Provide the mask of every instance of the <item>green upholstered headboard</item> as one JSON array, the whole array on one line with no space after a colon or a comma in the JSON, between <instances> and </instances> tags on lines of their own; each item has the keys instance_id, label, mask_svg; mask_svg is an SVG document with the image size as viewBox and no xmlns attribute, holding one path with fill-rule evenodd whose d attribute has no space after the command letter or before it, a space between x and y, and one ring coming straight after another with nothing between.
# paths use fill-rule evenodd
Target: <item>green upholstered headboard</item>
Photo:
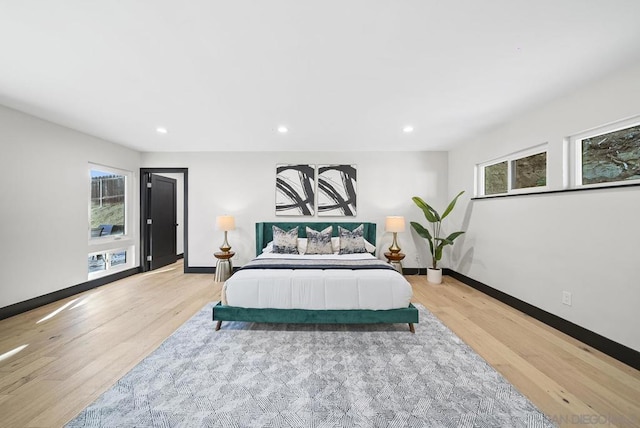
<instances>
[{"instance_id":1,"label":"green upholstered headboard","mask_svg":"<svg viewBox=\"0 0 640 428\"><path fill-rule=\"evenodd\" d=\"M260 254L262 250L273 238L272 226L276 226L286 231L298 226L298 235L301 239L306 237L306 226L318 231L322 230L329 226L333 226L333 231L332 236L338 236L338 225L349 230L353 230L362 224L364 225L364 230L363 237L369 242L376 245L376 224L367 222L261 222L256 224L256 255Z\"/></svg>"}]
</instances>

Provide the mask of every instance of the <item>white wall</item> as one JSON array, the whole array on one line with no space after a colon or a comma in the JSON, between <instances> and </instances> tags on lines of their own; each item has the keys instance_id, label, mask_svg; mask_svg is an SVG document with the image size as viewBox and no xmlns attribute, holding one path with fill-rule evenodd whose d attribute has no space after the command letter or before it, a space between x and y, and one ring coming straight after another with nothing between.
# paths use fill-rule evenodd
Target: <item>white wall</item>
<instances>
[{"instance_id":1,"label":"white wall","mask_svg":"<svg viewBox=\"0 0 640 428\"><path fill-rule=\"evenodd\" d=\"M404 215L408 221L424 221L422 213L411 201L412 196L419 195L439 206L446 204L447 194L447 154L443 152L272 152L211 152L207 153L142 153L142 167L185 167L189 169L189 238L189 267L205 267L216 266L213 254L223 242L223 232L215 230L215 216L228 213L236 217L236 229L228 234L229 242L236 254L234 265L242 265L255 256L255 223L263 221L315 221L334 220L376 222L378 226L378 257L383 258L382 254L391 244L392 234L384 232L384 220L387 215ZM357 214L356 218L320 217L284 217L275 215L275 166L282 163L335 164L356 164L358 169L358 189ZM405 267L426 267L426 243L408 229L399 235L400 246L407 255L404 263ZM421 262L416 261L416 253L421 253Z\"/></svg>"},{"instance_id":2,"label":"white wall","mask_svg":"<svg viewBox=\"0 0 640 428\"><path fill-rule=\"evenodd\" d=\"M0 235L2 242L0 249L0 308L86 282L88 271L89 178L88 163L92 162L135 172L136 182L133 186L133 228L136 246L138 239L139 198L138 193L139 153L122 147L33 117L5 107L0 106L0 144L4 181L0 189Z\"/></svg>"},{"instance_id":3,"label":"white wall","mask_svg":"<svg viewBox=\"0 0 640 428\"><path fill-rule=\"evenodd\" d=\"M449 263L453 269L499 290L634 349L640 350L640 335L637 329L637 313L640 302L640 282L637 275L640 261L640 187L630 187L554 194L465 201L456 209L451 221L468 231L457 243ZM474 165L545 142L549 143L549 184L552 189L560 189L562 184L562 146L564 138L588 129L640 114L640 63L576 92L556 100L514 120L505 126L467 142L449 153L449 196L462 189L471 194L474 188ZM572 307L560 304L563 289L572 293Z\"/></svg>"},{"instance_id":4,"label":"white wall","mask_svg":"<svg viewBox=\"0 0 640 428\"><path fill-rule=\"evenodd\" d=\"M1 187L0 234L3 244L0 250L0 308L82 283L87 280L88 228L88 163L96 163L133 172L133 237L131 241L136 247L135 266L139 266L139 167L189 167L190 267L215 266L213 255L223 241L222 232L214 230L215 216L226 212L237 217L237 230L230 232L229 240L237 254L235 263L240 266L254 256L254 222L275 220L290 221L298 218L275 216L275 167L277 163L358 164L358 214L353 220L378 222L379 257L391 243L391 235L384 232L384 218L388 215L404 215L408 220L423 221L422 214L411 202L411 196L419 195L441 206L447 202L447 154L443 152L360 153L350 152L248 153L244 152L204 153L140 153L106 141L0 106L0 146L3 154L6 183ZM399 235L400 244L407 256L405 267L425 267L427 258L425 242L408 229ZM314 216L299 219L314 221L337 220L341 218Z\"/></svg>"}]
</instances>

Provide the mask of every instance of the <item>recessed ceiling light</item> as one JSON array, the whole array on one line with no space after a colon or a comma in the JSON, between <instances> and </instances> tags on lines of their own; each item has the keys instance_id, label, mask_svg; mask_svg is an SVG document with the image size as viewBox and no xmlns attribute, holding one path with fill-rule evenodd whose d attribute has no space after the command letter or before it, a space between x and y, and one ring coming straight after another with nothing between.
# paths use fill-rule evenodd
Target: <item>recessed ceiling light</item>
<instances>
[{"instance_id":1,"label":"recessed ceiling light","mask_svg":"<svg viewBox=\"0 0 640 428\"><path fill-rule=\"evenodd\" d=\"M162 127L157 127L159 128L156 128L157 133L162 134L167 134L168 132L166 128Z\"/></svg>"},{"instance_id":2,"label":"recessed ceiling light","mask_svg":"<svg viewBox=\"0 0 640 428\"><path fill-rule=\"evenodd\" d=\"M277 129L279 133L286 133L288 132L288 128L285 126L281 126L283 125L279 126L278 127Z\"/></svg>"},{"instance_id":3,"label":"recessed ceiling light","mask_svg":"<svg viewBox=\"0 0 640 428\"><path fill-rule=\"evenodd\" d=\"M415 129L411 126L406 126L403 128L403 132L406 133L412 133L414 130Z\"/></svg>"}]
</instances>

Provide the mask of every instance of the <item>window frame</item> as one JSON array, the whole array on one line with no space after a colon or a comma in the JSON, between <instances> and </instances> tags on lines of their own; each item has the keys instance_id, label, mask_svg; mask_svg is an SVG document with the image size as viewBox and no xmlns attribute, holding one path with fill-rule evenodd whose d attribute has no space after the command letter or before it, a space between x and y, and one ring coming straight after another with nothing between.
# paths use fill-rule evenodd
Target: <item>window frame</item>
<instances>
[{"instance_id":1,"label":"window frame","mask_svg":"<svg viewBox=\"0 0 640 428\"><path fill-rule=\"evenodd\" d=\"M87 260L87 272L88 280L96 279L133 268L135 263L136 255L136 245L134 238L135 229L133 215L134 210L133 203L133 198L134 172L93 162L89 162L87 172L88 177L87 190L87 239L88 243ZM110 235L95 237L91 236L91 170L98 170L104 172L120 175L125 177L124 193L124 223L125 221L123 235ZM113 267L108 259L106 265L104 270L89 272L88 258L95 255L108 255L107 260L113 253L126 251L126 262Z\"/></svg>"},{"instance_id":2,"label":"window frame","mask_svg":"<svg viewBox=\"0 0 640 428\"><path fill-rule=\"evenodd\" d=\"M135 248L132 244L131 246L124 246L102 249L97 249L88 253L87 258L87 263L89 258L93 256L106 255L105 270L89 271L89 266L87 264L88 280L93 280L122 271L133 268L135 253ZM115 266L111 266L111 257L113 253L125 252L125 263L119 264Z\"/></svg>"},{"instance_id":3,"label":"window frame","mask_svg":"<svg viewBox=\"0 0 640 428\"><path fill-rule=\"evenodd\" d=\"M569 150L566 168L569 172L569 179L566 187L573 189L583 189L609 187L616 187L640 184L640 179L611 181L599 183L586 184L582 184L582 141L586 139L609 133L610 133L637 126L640 126L640 116L636 116L625 119L600 126L575 134L565 139L567 143Z\"/></svg>"},{"instance_id":4,"label":"window frame","mask_svg":"<svg viewBox=\"0 0 640 428\"><path fill-rule=\"evenodd\" d=\"M113 241L131 238L130 233L131 229L131 202L133 174L132 172L108 166L93 163L89 163L88 173L89 175L89 187L88 210L88 238L90 243ZM91 236L91 170L98 170L102 172L111 173L125 177L124 211L124 230L122 235L110 235L94 237Z\"/></svg>"},{"instance_id":5,"label":"window frame","mask_svg":"<svg viewBox=\"0 0 640 428\"><path fill-rule=\"evenodd\" d=\"M477 195L488 196L492 196L508 194L509 190L510 182L509 178L510 174L510 162L505 159L500 159L495 161L484 164L478 166L480 174L479 181L479 188L481 188L481 192ZM506 179L507 183L507 191L502 193L496 193L486 194L486 169L490 167L498 165L506 162L507 166L507 175Z\"/></svg>"},{"instance_id":6,"label":"window frame","mask_svg":"<svg viewBox=\"0 0 640 428\"><path fill-rule=\"evenodd\" d=\"M476 179L475 194L477 198L489 198L498 196L524 194L529 193L539 193L548 191L549 187L549 151L548 142L504 156L482 163L476 164ZM517 161L532 156L537 155L545 152L545 176L546 178L544 186L538 186L519 188L514 188L515 181L513 164ZM502 163L507 162L507 191L503 193L485 194L485 168Z\"/></svg>"}]
</instances>

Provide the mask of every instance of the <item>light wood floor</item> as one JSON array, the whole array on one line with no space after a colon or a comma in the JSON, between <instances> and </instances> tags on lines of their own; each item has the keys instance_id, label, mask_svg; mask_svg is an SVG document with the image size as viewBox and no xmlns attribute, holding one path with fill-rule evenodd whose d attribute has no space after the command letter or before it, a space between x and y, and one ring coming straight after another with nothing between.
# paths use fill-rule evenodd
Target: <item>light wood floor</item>
<instances>
[{"instance_id":1,"label":"light wood floor","mask_svg":"<svg viewBox=\"0 0 640 428\"><path fill-rule=\"evenodd\" d=\"M213 282L213 275L182 273L183 266L181 262L164 269L131 277L34 310L0 322L0 427L57 427L65 424L153 350L177 328L209 302L218 300L221 285ZM414 287L415 301L424 305L481 355L544 412L563 426L640 426L640 372L631 368L524 315L446 276L443 285L428 284L425 276L406 276Z\"/></svg>"}]
</instances>

